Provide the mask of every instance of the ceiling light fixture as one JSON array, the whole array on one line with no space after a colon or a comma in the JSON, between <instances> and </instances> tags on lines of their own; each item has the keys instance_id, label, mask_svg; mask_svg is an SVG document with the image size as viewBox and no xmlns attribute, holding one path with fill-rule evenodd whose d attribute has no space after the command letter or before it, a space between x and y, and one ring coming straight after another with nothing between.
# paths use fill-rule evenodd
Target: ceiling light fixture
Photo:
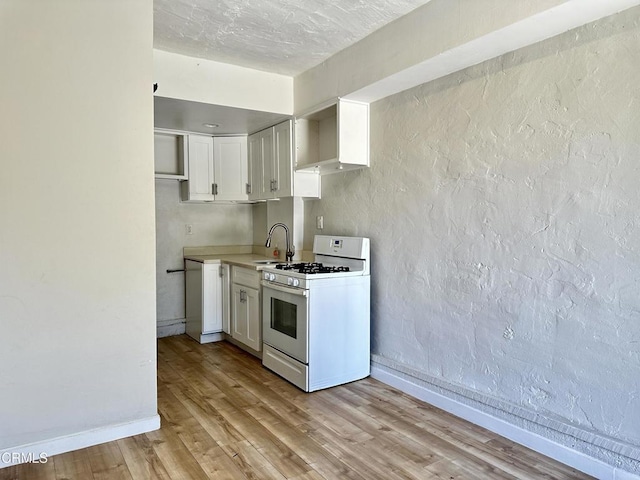
<instances>
[{"instance_id":1,"label":"ceiling light fixture","mask_svg":"<svg viewBox=\"0 0 640 480\"><path fill-rule=\"evenodd\" d=\"M220 127L220 124L212 123L203 123L203 126L210 128L216 128Z\"/></svg>"}]
</instances>

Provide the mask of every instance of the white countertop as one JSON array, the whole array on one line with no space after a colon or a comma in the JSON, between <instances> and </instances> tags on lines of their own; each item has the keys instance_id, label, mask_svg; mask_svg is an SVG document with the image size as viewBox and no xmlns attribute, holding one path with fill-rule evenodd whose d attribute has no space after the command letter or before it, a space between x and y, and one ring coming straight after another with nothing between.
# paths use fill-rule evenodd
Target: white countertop
<instances>
[{"instance_id":1,"label":"white countertop","mask_svg":"<svg viewBox=\"0 0 640 480\"><path fill-rule=\"evenodd\" d=\"M273 260L275 259L256 254L222 254L200 255L193 255L187 254L183 256L185 260L190 260L203 263L223 263L257 270L261 270L266 267L273 267L276 263L268 264L268 265L256 263L256 261L265 260ZM277 262L284 263L284 261L275 260Z\"/></svg>"}]
</instances>

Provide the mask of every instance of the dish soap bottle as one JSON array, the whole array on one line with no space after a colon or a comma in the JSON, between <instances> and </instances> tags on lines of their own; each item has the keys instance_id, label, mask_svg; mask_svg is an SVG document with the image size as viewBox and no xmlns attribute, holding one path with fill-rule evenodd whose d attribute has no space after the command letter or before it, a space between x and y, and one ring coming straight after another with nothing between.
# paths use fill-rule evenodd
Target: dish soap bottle
<instances>
[{"instance_id":1,"label":"dish soap bottle","mask_svg":"<svg viewBox=\"0 0 640 480\"><path fill-rule=\"evenodd\" d=\"M276 244L274 249L273 252L273 257L277 259L279 258L280 254L280 252L278 248L278 245Z\"/></svg>"}]
</instances>

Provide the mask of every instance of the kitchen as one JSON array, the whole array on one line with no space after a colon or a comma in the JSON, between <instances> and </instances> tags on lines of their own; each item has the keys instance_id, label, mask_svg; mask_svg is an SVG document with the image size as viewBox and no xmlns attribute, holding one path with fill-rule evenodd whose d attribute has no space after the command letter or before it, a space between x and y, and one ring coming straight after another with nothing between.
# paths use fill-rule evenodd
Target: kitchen
<instances>
[{"instance_id":1,"label":"kitchen","mask_svg":"<svg viewBox=\"0 0 640 480\"><path fill-rule=\"evenodd\" d=\"M371 168L322 178L322 199L303 202L302 250L311 251L317 216L324 217L324 232L372 238L372 370L390 381L411 381L499 415L512 425L523 425L543 436L566 427L581 441L574 447L599 459L616 454L628 471L637 455L638 425L635 391L638 377L636 303L636 213L640 204L635 186L638 117L631 105L636 99L638 12L636 8L371 104ZM27 121L3 146L7 159L53 158L55 162L11 162L6 171L11 178L36 178L34 185L4 185L7 223L24 227L3 233L3 241L21 263L6 260L7 295L2 304L3 318L28 318L33 320L7 325L8 337L25 340L4 349L6 365L20 365L8 380L17 399L34 398L31 408L9 399L3 402L22 423L6 418L5 448L153 415L154 373L155 291L143 286L154 283L152 206L151 145L138 145L127 132L148 130L152 105L133 89L120 97L130 119L108 115L116 97L116 76L105 67L96 77L81 73L92 58L87 53L71 60L80 79L100 82L92 97L103 109L100 121L86 121L79 105L56 103L35 80L29 92L10 88L3 103L16 118L37 121L48 149L36 152L28 134L35 129ZM220 244L262 245L272 222L264 208L245 205L210 208L212 218L229 227L211 226L210 238L225 238ZM113 127L113 148L88 159L62 145L59 122L79 128L83 147L100 136L106 122ZM169 80L154 79L144 53L133 47L127 61L109 57L127 73L132 63L147 66L132 83L174 88ZM136 15L136 29L122 28L122 53L152 29L148 4L122 16ZM38 414L40 393L21 379L35 372L35 359L48 368L38 384L58 409L56 415ZM105 26L89 44L110 53L114 40ZM91 393L69 405L67 390L80 382L92 386ZM295 83L315 83L320 98L336 84L309 76ZM63 262L94 262L96 272L70 272ZM37 108L36 94L54 104L63 121ZM130 387L141 400L134 408L119 400L118 392ZM101 212L100 222L69 200L80 197ZM39 18L23 17L20 24L54 35ZM17 30L10 28L23 55L37 55ZM70 99L73 89L84 91L90 87L55 77ZM195 218L180 222L180 237L189 223L197 236L202 233ZM59 291L68 284L87 294L79 298ZM20 436L26 418L33 418L32 437ZM302 111L316 103L301 93ZM52 380L65 372L74 372L59 386ZM54 26L81 21L68 14ZM71 35L64 35L66 49L76 51ZM224 208L242 212L237 219L227 218ZM97 414L86 406L92 404L109 411ZM274 105L263 110L291 114ZM324 70L345 68L330 61ZM64 189L53 189L51 179L59 180ZM116 142L132 149L124 156ZM257 232L253 225L257 218L265 230ZM76 421L71 412L88 411ZM268 82L294 81L272 76ZM35 307L46 297L49 308ZM97 327L103 332L99 341L94 340ZM126 382L115 372L127 372ZM24 224L24 217L41 221ZM7 79L21 79L12 71Z\"/></svg>"},{"instance_id":2,"label":"kitchen","mask_svg":"<svg viewBox=\"0 0 640 480\"><path fill-rule=\"evenodd\" d=\"M238 217L236 206L250 203L267 209L267 219L281 211L287 220L271 224L264 245L243 244L186 246L179 241L193 235L193 225L187 224L173 251L183 250L180 256L165 257L159 247L158 267L159 336L186 333L201 344L227 339L262 359L264 365L308 392L364 378L369 375L370 335L369 241L365 238L315 235L312 253L302 251L302 216L287 208L303 209L304 199L320 197L321 173L332 173L367 168L369 162L368 105L340 99L335 103L306 114L251 133L208 135L165 128L179 126L194 116L189 103L179 104L172 99L170 113L162 105L168 101L156 95L155 142L157 205L165 202L174 207L179 202L175 187L167 201L158 195L166 182L179 182L180 203L186 212L193 205L205 205L208 211L222 208L227 216ZM242 112L221 112L213 108L203 114L214 120L216 130L223 124L228 131L233 118L244 115L253 123L259 115ZM157 238L159 246L167 242L168 227L158 220ZM180 317L164 319L163 303ZM166 268L165 262L181 265L185 268ZM167 283L165 273L172 282L173 291L164 287ZM322 229L323 217L318 217L316 227ZM258 224L253 231L262 232L267 228ZM340 356L332 348L343 344ZM220 238L204 237L210 242L221 242ZM194 127L209 129L212 122ZM200 224L206 226L212 221L206 217ZM175 281L176 274L183 274L183 281ZM290 263L272 265L276 261Z\"/></svg>"}]
</instances>

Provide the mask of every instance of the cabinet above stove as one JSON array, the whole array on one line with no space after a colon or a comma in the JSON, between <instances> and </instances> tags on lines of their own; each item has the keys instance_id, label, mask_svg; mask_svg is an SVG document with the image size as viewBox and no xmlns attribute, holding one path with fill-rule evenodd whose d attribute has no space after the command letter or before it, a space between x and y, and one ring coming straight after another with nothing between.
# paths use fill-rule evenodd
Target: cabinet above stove
<instances>
[{"instance_id":1,"label":"cabinet above stove","mask_svg":"<svg viewBox=\"0 0 640 480\"><path fill-rule=\"evenodd\" d=\"M369 104L339 99L331 104L302 115L296 118L296 163L295 170L299 172L304 171L328 174L369 167Z\"/></svg>"}]
</instances>

